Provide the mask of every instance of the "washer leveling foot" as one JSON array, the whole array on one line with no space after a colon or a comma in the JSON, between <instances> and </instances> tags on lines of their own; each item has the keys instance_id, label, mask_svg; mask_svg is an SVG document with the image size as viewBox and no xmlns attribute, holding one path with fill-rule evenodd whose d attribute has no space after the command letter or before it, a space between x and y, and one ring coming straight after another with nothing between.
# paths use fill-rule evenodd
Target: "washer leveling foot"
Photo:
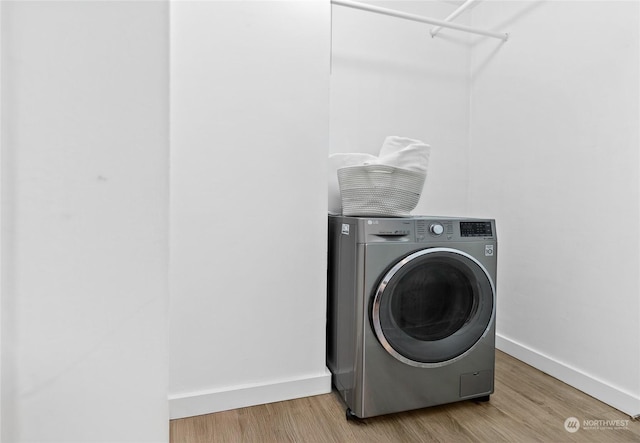
<instances>
[{"instance_id":1,"label":"washer leveling foot","mask_svg":"<svg viewBox=\"0 0 640 443\"><path fill-rule=\"evenodd\" d=\"M347 408L345 413L347 422L348 421L353 421L360 422L361 419L353 413L353 411L349 408Z\"/></svg>"}]
</instances>

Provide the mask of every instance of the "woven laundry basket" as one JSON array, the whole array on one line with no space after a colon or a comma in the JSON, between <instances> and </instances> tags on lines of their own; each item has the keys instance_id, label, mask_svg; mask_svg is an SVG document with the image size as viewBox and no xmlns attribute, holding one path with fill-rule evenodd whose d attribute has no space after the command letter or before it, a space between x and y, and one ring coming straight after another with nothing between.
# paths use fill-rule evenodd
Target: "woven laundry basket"
<instances>
[{"instance_id":1,"label":"woven laundry basket","mask_svg":"<svg viewBox=\"0 0 640 443\"><path fill-rule=\"evenodd\" d=\"M340 168L337 172L342 204L342 214L346 216L407 216L418 204L423 188L426 177L426 172L420 172L384 165L359 165Z\"/></svg>"}]
</instances>

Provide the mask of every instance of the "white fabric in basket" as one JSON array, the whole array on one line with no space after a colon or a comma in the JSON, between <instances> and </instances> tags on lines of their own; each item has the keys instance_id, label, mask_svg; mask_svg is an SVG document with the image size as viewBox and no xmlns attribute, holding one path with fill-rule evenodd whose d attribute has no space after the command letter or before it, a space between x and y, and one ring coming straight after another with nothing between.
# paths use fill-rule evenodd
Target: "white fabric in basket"
<instances>
[{"instance_id":1,"label":"white fabric in basket","mask_svg":"<svg viewBox=\"0 0 640 443\"><path fill-rule=\"evenodd\" d=\"M377 164L385 165L415 171L426 172L428 167L429 162L430 146L421 141L404 137L390 136L385 139L377 159Z\"/></svg>"}]
</instances>

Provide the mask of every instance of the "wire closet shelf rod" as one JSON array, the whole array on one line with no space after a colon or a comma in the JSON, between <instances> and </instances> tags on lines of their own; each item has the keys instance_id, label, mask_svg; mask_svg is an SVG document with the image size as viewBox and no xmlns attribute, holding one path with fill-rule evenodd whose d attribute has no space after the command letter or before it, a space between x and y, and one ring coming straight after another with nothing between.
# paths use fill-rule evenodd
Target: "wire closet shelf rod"
<instances>
[{"instance_id":1,"label":"wire closet shelf rod","mask_svg":"<svg viewBox=\"0 0 640 443\"><path fill-rule=\"evenodd\" d=\"M335 5L357 9L361 10L390 16L418 22L430 24L445 28L455 29L461 31L482 35L500 39L506 41L509 36L507 33L499 33L480 29L447 21L403 12L362 3L346 0L332 0L331 3Z\"/></svg>"}]
</instances>

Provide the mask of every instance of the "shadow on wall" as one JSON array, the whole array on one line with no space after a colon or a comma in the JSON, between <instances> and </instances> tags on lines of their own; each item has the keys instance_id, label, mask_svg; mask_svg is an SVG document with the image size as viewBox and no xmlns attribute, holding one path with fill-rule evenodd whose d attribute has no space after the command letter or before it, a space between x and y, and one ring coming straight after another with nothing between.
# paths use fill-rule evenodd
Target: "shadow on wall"
<instances>
[{"instance_id":1,"label":"shadow on wall","mask_svg":"<svg viewBox=\"0 0 640 443\"><path fill-rule=\"evenodd\" d=\"M508 30L510 26L516 23L531 12L544 4L548 0L543 0L541 1L533 2L524 7L510 18L493 27L494 30ZM484 70L502 48L504 44L508 44L509 40L505 41L502 41L490 52L486 55L485 59L477 63L477 68L471 72L471 81L474 81ZM476 39L471 45L472 50L480 44L484 43L485 39ZM512 37L510 34L510 40Z\"/></svg>"},{"instance_id":2,"label":"shadow on wall","mask_svg":"<svg viewBox=\"0 0 640 443\"><path fill-rule=\"evenodd\" d=\"M397 61L381 58L363 57L357 54L334 54L332 57L332 63L338 64L343 68L373 73L377 76L393 78L398 77L403 78L414 77L420 81L457 82L466 80L466 73L462 71L458 73L453 73L449 70L443 69L439 70L437 64L426 67L422 61L418 61L411 63L405 59Z\"/></svg>"}]
</instances>

